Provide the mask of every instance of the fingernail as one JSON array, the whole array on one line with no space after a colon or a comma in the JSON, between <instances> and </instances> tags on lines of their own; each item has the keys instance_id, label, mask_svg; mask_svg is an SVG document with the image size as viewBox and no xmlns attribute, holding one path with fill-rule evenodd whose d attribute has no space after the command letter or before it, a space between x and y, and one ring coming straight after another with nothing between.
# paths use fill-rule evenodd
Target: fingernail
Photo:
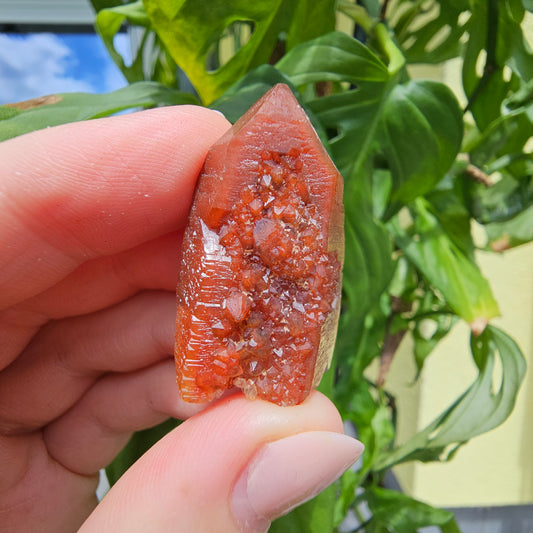
<instances>
[{"instance_id":1,"label":"fingernail","mask_svg":"<svg viewBox=\"0 0 533 533\"><path fill-rule=\"evenodd\" d=\"M212 109L212 111L220 115L225 118L227 117L220 111L216 109Z\"/></svg>"},{"instance_id":2,"label":"fingernail","mask_svg":"<svg viewBox=\"0 0 533 533\"><path fill-rule=\"evenodd\" d=\"M253 457L235 485L232 498L233 511L242 530L248 532L266 531L272 519L287 513L299 505L312 498L341 476L362 454L364 447L359 441L339 433L316 431L302 433L263 445Z\"/></svg>"}]
</instances>

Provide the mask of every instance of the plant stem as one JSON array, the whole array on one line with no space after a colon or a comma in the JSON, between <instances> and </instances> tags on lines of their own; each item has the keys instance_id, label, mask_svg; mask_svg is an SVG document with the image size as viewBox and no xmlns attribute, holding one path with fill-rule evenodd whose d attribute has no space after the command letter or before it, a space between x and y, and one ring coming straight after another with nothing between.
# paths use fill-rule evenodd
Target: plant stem
<instances>
[{"instance_id":1,"label":"plant stem","mask_svg":"<svg viewBox=\"0 0 533 533\"><path fill-rule=\"evenodd\" d=\"M383 22L384 22L386 18L386 14L389 3L389 0L384 0L380 10L379 17L380 21Z\"/></svg>"},{"instance_id":2,"label":"plant stem","mask_svg":"<svg viewBox=\"0 0 533 533\"><path fill-rule=\"evenodd\" d=\"M488 188L494 185L492 181L491 182L490 176L483 171L479 168L472 164L468 164L466 168L465 173L475 181L482 184Z\"/></svg>"},{"instance_id":3,"label":"plant stem","mask_svg":"<svg viewBox=\"0 0 533 533\"><path fill-rule=\"evenodd\" d=\"M286 45L285 41L278 39L275 45L268 62L270 65L274 65L285 55L286 51Z\"/></svg>"},{"instance_id":4,"label":"plant stem","mask_svg":"<svg viewBox=\"0 0 533 533\"><path fill-rule=\"evenodd\" d=\"M397 297L392 297L391 304L391 313L387 319L386 332L382 351L380 355L380 361L379 372L376 384L379 390L383 387L393 359L396 352L408 329L403 329L391 334L391 327L395 315L411 311L411 304Z\"/></svg>"},{"instance_id":5,"label":"plant stem","mask_svg":"<svg viewBox=\"0 0 533 533\"><path fill-rule=\"evenodd\" d=\"M408 330L401 330L393 334L389 333L388 332L384 340L383 349L380 356L380 361L379 372L377 380L377 387L382 388L383 387L395 354L404 337Z\"/></svg>"},{"instance_id":6,"label":"plant stem","mask_svg":"<svg viewBox=\"0 0 533 533\"><path fill-rule=\"evenodd\" d=\"M333 92L333 86L332 82L328 81L320 81L322 82L317 82L315 85L315 90L317 97L321 97L331 95Z\"/></svg>"},{"instance_id":7,"label":"plant stem","mask_svg":"<svg viewBox=\"0 0 533 533\"><path fill-rule=\"evenodd\" d=\"M482 170L478 167L474 165L470 162L470 157L468 153L461 153L457 155L457 160L465 164L461 171L475 181L482 184L487 188L493 186L494 184L490 178L490 174Z\"/></svg>"}]
</instances>

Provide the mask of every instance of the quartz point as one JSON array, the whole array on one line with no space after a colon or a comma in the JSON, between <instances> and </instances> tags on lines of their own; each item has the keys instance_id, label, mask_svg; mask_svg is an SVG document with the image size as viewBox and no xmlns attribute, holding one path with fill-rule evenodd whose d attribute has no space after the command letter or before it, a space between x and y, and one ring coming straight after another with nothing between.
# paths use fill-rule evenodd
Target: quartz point
<instances>
[{"instance_id":1,"label":"quartz point","mask_svg":"<svg viewBox=\"0 0 533 533\"><path fill-rule=\"evenodd\" d=\"M182 400L192 403L206 402L218 397L227 389L238 386L249 399L259 398L281 405L300 404L318 383L331 361L340 309L341 274L344 252L342 178L327 154L307 116L287 86L279 83L256 102L210 150L199 178L183 241L178 285L175 354L178 383Z\"/></svg>"}]
</instances>

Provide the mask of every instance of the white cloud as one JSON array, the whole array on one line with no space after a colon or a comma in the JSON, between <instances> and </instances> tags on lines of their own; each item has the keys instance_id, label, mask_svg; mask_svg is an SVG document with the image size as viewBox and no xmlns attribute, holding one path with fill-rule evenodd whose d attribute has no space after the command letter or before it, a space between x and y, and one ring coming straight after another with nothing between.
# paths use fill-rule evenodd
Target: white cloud
<instances>
[{"instance_id":1,"label":"white cloud","mask_svg":"<svg viewBox=\"0 0 533 533\"><path fill-rule=\"evenodd\" d=\"M67 74L68 65L73 59L73 53L58 37L52 34L41 33L24 36L8 36L0 33L0 103L15 102L43 95L61 92L94 92L94 87L87 81L75 79Z\"/></svg>"}]
</instances>

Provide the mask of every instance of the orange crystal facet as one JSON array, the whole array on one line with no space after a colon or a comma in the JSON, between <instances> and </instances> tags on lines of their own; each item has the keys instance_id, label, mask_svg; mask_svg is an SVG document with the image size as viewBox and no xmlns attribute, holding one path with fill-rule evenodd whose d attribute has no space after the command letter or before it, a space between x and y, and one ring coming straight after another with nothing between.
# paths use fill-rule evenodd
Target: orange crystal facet
<instances>
[{"instance_id":1,"label":"orange crystal facet","mask_svg":"<svg viewBox=\"0 0 533 533\"><path fill-rule=\"evenodd\" d=\"M299 404L318 383L330 360L339 312L343 247L342 179L320 142L309 120L287 86L277 85L253 106L210 150L200 177L183 242L181 267L178 285L178 305L175 359L181 396L185 401L198 403L211 400L233 386L241 388L248 398L261 398L283 405Z\"/></svg>"}]
</instances>

